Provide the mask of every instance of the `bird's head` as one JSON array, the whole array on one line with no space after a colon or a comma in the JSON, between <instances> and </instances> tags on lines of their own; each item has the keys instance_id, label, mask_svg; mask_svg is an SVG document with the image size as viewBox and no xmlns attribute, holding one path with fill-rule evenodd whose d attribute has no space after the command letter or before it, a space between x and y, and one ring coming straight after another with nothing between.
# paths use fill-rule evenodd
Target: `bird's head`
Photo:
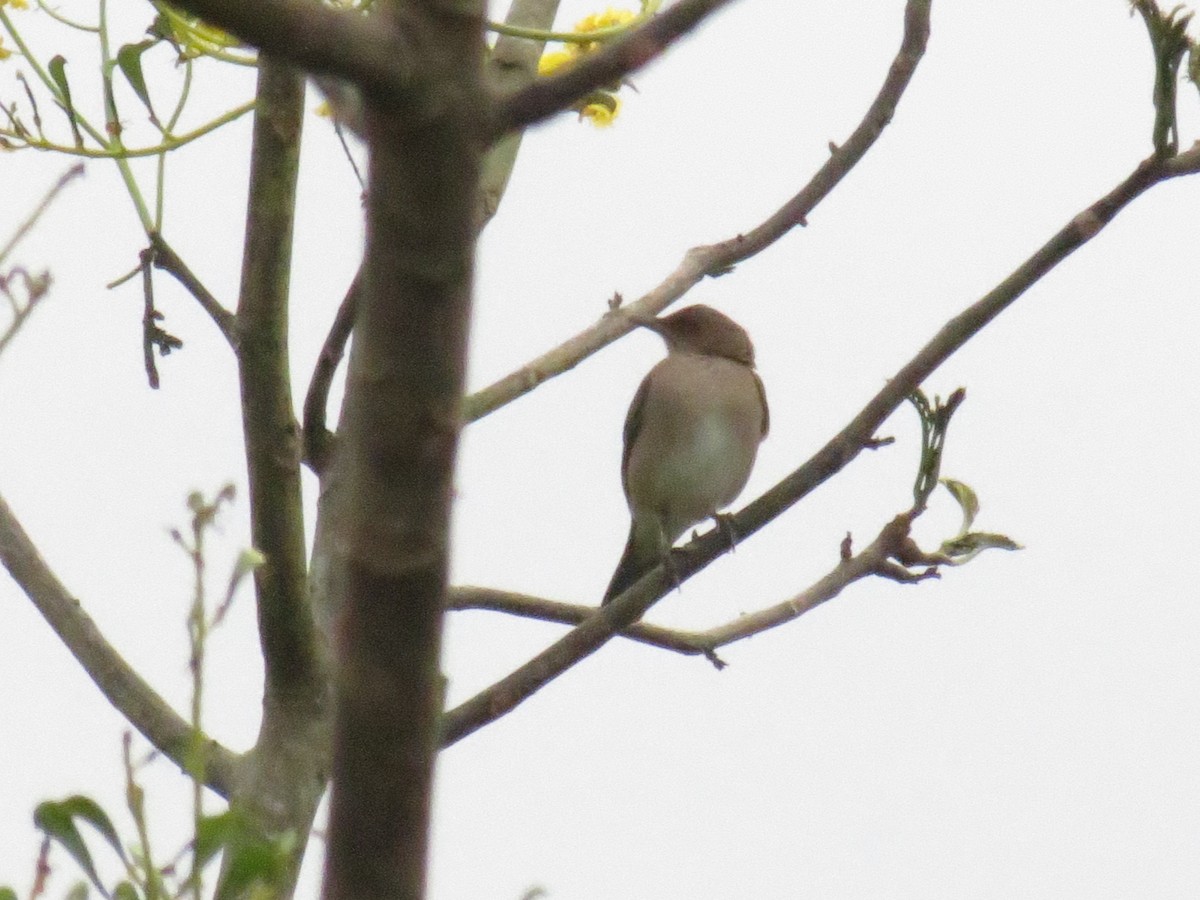
<instances>
[{"instance_id":1,"label":"bird's head","mask_svg":"<svg viewBox=\"0 0 1200 900\"><path fill-rule=\"evenodd\" d=\"M686 307L672 314L661 318L643 317L630 317L638 324L656 332L663 338L671 352L682 352L726 358L750 366L754 366L754 349L746 330L724 314L708 306L698 304Z\"/></svg>"}]
</instances>

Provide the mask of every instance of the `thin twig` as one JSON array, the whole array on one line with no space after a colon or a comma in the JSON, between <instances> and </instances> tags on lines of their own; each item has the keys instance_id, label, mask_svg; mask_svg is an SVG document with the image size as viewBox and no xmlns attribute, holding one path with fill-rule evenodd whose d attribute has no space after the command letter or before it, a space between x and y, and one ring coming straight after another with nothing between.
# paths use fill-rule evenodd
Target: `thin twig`
<instances>
[{"instance_id":1,"label":"thin twig","mask_svg":"<svg viewBox=\"0 0 1200 900\"><path fill-rule=\"evenodd\" d=\"M539 79L504 99L497 108L492 127L493 139L535 123L563 110L601 86L616 83L659 56L670 45L687 34L713 13L729 4L733 0L683 0L632 31L627 36L613 42L557 75Z\"/></svg>"},{"instance_id":2,"label":"thin twig","mask_svg":"<svg viewBox=\"0 0 1200 900\"><path fill-rule=\"evenodd\" d=\"M398 46L395 29L382 21L385 10L381 6L372 16L364 17L356 10L339 10L308 0L257 0L253 4L241 0L179 0L173 4L231 33L249 44L311 72L334 75L355 83L368 92L395 98L407 97L414 86L405 48Z\"/></svg>"},{"instance_id":3,"label":"thin twig","mask_svg":"<svg viewBox=\"0 0 1200 900\"><path fill-rule=\"evenodd\" d=\"M834 438L807 462L733 517L738 534L744 538L766 525L852 461L866 447L883 421L941 364L1068 255L1098 234L1126 205L1153 185L1183 172L1153 156L1145 160L1111 192L1080 213L993 290L947 323ZM510 711L550 681L593 652L638 618L663 594L704 567L729 548L723 535L714 530L693 541L673 562L675 570L669 578L660 565L623 594L531 660L446 714L443 743L449 745ZM905 570L898 566L887 573L899 580Z\"/></svg>"},{"instance_id":4,"label":"thin twig","mask_svg":"<svg viewBox=\"0 0 1200 900\"><path fill-rule=\"evenodd\" d=\"M161 234L156 232L150 235L153 266L169 273L188 291L215 323L231 347L236 351L238 346L238 332L236 316L222 305L211 293L178 255Z\"/></svg>"},{"instance_id":5,"label":"thin twig","mask_svg":"<svg viewBox=\"0 0 1200 900\"><path fill-rule=\"evenodd\" d=\"M327 426L327 402L332 380L343 357L346 344L352 330L356 313L362 273L360 268L338 309L315 366L303 407L303 460L315 474L320 475L325 471L333 445L333 435Z\"/></svg>"},{"instance_id":6,"label":"thin twig","mask_svg":"<svg viewBox=\"0 0 1200 900\"><path fill-rule=\"evenodd\" d=\"M194 763L194 741L191 727L125 660L104 637L91 619L49 568L5 501L0 497L0 561L111 704L156 747L186 772ZM204 753L205 784L226 798L232 788L238 756L205 736L200 743Z\"/></svg>"},{"instance_id":7,"label":"thin twig","mask_svg":"<svg viewBox=\"0 0 1200 900\"><path fill-rule=\"evenodd\" d=\"M327 426L328 396L334 375L341 361L353 327L362 273L360 268L339 307L317 361L305 400L303 415L304 462L319 476L326 468L335 437ZM500 92L517 90L535 79L543 42L501 35L489 56L485 72L493 89ZM506 190L524 132L516 131L495 142L484 158L480 180L480 200L477 225L481 231L496 212ZM535 29L546 29L552 26L560 0L514 0L506 16L506 25Z\"/></svg>"},{"instance_id":8,"label":"thin twig","mask_svg":"<svg viewBox=\"0 0 1200 900\"><path fill-rule=\"evenodd\" d=\"M678 267L648 293L624 308L632 315L653 316L684 295L704 277L723 274L738 263L761 252L797 226L806 224L806 217L863 157L889 122L926 48L931 0L911 0L906 7L904 37L884 83L860 124L843 144L835 149L809 182L770 217L750 231L716 244L695 247L687 252ZM467 422L481 418L566 371L636 327L628 315L608 315L564 343L467 398L464 412Z\"/></svg>"},{"instance_id":9,"label":"thin twig","mask_svg":"<svg viewBox=\"0 0 1200 900\"><path fill-rule=\"evenodd\" d=\"M157 390L160 386L160 379L155 358L155 349L163 356L183 346L182 340L166 331L159 324L165 316L157 309L154 301L152 267L153 248L148 248L140 253L144 304L143 323L143 347L144 365L150 387Z\"/></svg>"},{"instance_id":10,"label":"thin twig","mask_svg":"<svg viewBox=\"0 0 1200 900\"><path fill-rule=\"evenodd\" d=\"M0 250L0 265L4 264L8 256L15 247L32 229L58 195L67 185L72 180L83 175L84 167L82 163L76 163L62 174L26 219L15 231L4 246Z\"/></svg>"},{"instance_id":11,"label":"thin twig","mask_svg":"<svg viewBox=\"0 0 1200 900\"><path fill-rule=\"evenodd\" d=\"M909 583L931 577L929 570L910 574L906 566L898 566L907 574L897 579L891 560L905 553L910 526L921 511L914 510L896 517L884 527L874 541L860 553L840 558L836 566L807 589L775 605L701 631L687 631L638 622L620 631L617 636L684 655L702 655L712 659L717 649L772 629L793 620L838 595L852 583L872 575L887 577ZM490 610L543 621L578 625L597 613L594 606L564 603L524 594L461 585L450 589L447 608L453 610ZM942 561L932 557L922 557L916 564L934 566Z\"/></svg>"},{"instance_id":12,"label":"thin twig","mask_svg":"<svg viewBox=\"0 0 1200 900\"><path fill-rule=\"evenodd\" d=\"M490 610L553 623L578 625L596 612L596 606L560 602L530 595L473 586L456 586L448 589L447 610ZM704 654L706 647L700 632L684 632L642 622L638 622L621 631L619 635L634 641L688 655Z\"/></svg>"},{"instance_id":13,"label":"thin twig","mask_svg":"<svg viewBox=\"0 0 1200 900\"><path fill-rule=\"evenodd\" d=\"M0 291L9 301L12 317L7 326L0 334L0 356L5 351L34 311L48 294L52 279L49 272L45 271L38 275L31 275L24 268L18 267L6 273L0 273ZM13 293L11 285L18 280L23 283L24 293L24 301L20 301Z\"/></svg>"}]
</instances>

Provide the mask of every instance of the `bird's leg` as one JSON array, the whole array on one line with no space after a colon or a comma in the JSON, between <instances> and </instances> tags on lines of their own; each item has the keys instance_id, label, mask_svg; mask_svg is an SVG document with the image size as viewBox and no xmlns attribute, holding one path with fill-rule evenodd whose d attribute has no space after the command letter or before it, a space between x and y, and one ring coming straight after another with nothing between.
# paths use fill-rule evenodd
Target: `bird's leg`
<instances>
[{"instance_id":1,"label":"bird's leg","mask_svg":"<svg viewBox=\"0 0 1200 900\"><path fill-rule=\"evenodd\" d=\"M731 551L736 550L738 538L734 521L734 515L727 513L718 513L713 513L713 519L717 529L723 533L727 540Z\"/></svg>"},{"instance_id":2,"label":"bird's leg","mask_svg":"<svg viewBox=\"0 0 1200 900\"><path fill-rule=\"evenodd\" d=\"M658 533L659 537L659 551L661 563L675 590L681 590L681 581L674 557L675 550L667 540L665 534L660 526Z\"/></svg>"}]
</instances>

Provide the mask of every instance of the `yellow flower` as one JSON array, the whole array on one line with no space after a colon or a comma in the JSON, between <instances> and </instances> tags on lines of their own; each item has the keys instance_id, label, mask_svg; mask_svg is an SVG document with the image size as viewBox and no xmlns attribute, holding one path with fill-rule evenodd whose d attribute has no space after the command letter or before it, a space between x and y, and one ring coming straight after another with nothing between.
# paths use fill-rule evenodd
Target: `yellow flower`
<instances>
[{"instance_id":1,"label":"yellow flower","mask_svg":"<svg viewBox=\"0 0 1200 900\"><path fill-rule=\"evenodd\" d=\"M585 106L579 111L580 118L586 118L596 127L605 128L610 126L620 110L621 102L619 98L613 97L613 104L611 108L607 105L600 103L592 103Z\"/></svg>"},{"instance_id":2,"label":"yellow flower","mask_svg":"<svg viewBox=\"0 0 1200 900\"><path fill-rule=\"evenodd\" d=\"M12 51L9 50L3 46L3 38L4 37L0 36L0 61L6 60L12 55Z\"/></svg>"},{"instance_id":3,"label":"yellow flower","mask_svg":"<svg viewBox=\"0 0 1200 900\"><path fill-rule=\"evenodd\" d=\"M239 46L240 42L231 35L194 17L170 8L159 6L160 11L164 13L164 18L174 40L181 47L183 57L193 58Z\"/></svg>"},{"instance_id":4,"label":"yellow flower","mask_svg":"<svg viewBox=\"0 0 1200 900\"><path fill-rule=\"evenodd\" d=\"M589 15L575 25L574 30L578 33L584 33L623 25L634 19L636 14L628 10L617 10L610 7L603 12Z\"/></svg>"},{"instance_id":5,"label":"yellow flower","mask_svg":"<svg viewBox=\"0 0 1200 900\"><path fill-rule=\"evenodd\" d=\"M597 50L601 45L600 40L581 43L566 43L562 48L544 53L538 64L538 74L545 77L570 65L582 57ZM587 118L596 127L606 127L611 125L620 108L620 100L614 94L604 91L592 95L576 108L581 119ZM600 30L622 26L634 20L637 14L631 11L608 8L604 12L591 14L575 24L574 33L586 34ZM610 90L616 91L620 86L614 85ZM597 96L601 96L601 102L596 101Z\"/></svg>"},{"instance_id":6,"label":"yellow flower","mask_svg":"<svg viewBox=\"0 0 1200 900\"><path fill-rule=\"evenodd\" d=\"M634 19L636 14L628 10L616 10L609 8L602 13L595 13L588 16L576 23L574 30L577 34L582 34L623 25ZM600 47L598 41L575 45L580 53L589 53Z\"/></svg>"},{"instance_id":7,"label":"yellow flower","mask_svg":"<svg viewBox=\"0 0 1200 900\"><path fill-rule=\"evenodd\" d=\"M8 5L15 9L28 9L28 4L27 0L0 0L0 7Z\"/></svg>"},{"instance_id":8,"label":"yellow flower","mask_svg":"<svg viewBox=\"0 0 1200 900\"><path fill-rule=\"evenodd\" d=\"M548 75L567 65L576 58L576 53L565 48L559 50L551 51L544 53L538 62L538 75Z\"/></svg>"}]
</instances>

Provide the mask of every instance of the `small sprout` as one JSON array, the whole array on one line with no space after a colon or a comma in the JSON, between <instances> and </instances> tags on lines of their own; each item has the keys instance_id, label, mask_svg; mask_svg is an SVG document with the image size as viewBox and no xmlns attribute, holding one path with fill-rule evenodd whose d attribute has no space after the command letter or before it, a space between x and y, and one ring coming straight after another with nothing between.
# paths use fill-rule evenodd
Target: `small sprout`
<instances>
[{"instance_id":1,"label":"small sprout","mask_svg":"<svg viewBox=\"0 0 1200 900\"><path fill-rule=\"evenodd\" d=\"M942 552L948 556L953 557L949 564L960 565L967 562L986 549L994 548L1012 551L1023 549L1021 545L1004 535L984 532L974 532L965 534L943 543Z\"/></svg>"},{"instance_id":2,"label":"small sprout","mask_svg":"<svg viewBox=\"0 0 1200 900\"><path fill-rule=\"evenodd\" d=\"M972 488L963 482L952 479L941 479L941 483L946 487L960 506L963 516L962 525L957 535L961 536L966 534L978 513L980 508L978 497Z\"/></svg>"},{"instance_id":3,"label":"small sprout","mask_svg":"<svg viewBox=\"0 0 1200 900\"><path fill-rule=\"evenodd\" d=\"M238 588L244 579L263 565L266 561L266 556L256 548L248 547L240 553L231 573L224 597L213 616L211 626L215 627L222 622L231 606Z\"/></svg>"},{"instance_id":4,"label":"small sprout","mask_svg":"<svg viewBox=\"0 0 1200 900\"><path fill-rule=\"evenodd\" d=\"M936 394L932 405L919 388L907 397L919 413L922 432L921 462L913 490L914 498L914 509L923 509L938 482L945 440L950 420L965 397L965 389L960 387L949 396L944 404Z\"/></svg>"},{"instance_id":5,"label":"small sprout","mask_svg":"<svg viewBox=\"0 0 1200 900\"><path fill-rule=\"evenodd\" d=\"M971 532L970 528L979 512L980 506L976 493L966 483L944 478L942 482L958 502L963 512L963 520L958 534L941 545L940 552L945 558L946 564L961 565L969 561L986 549L994 548L1012 551L1022 549L1020 545L1005 535L985 532Z\"/></svg>"}]
</instances>

